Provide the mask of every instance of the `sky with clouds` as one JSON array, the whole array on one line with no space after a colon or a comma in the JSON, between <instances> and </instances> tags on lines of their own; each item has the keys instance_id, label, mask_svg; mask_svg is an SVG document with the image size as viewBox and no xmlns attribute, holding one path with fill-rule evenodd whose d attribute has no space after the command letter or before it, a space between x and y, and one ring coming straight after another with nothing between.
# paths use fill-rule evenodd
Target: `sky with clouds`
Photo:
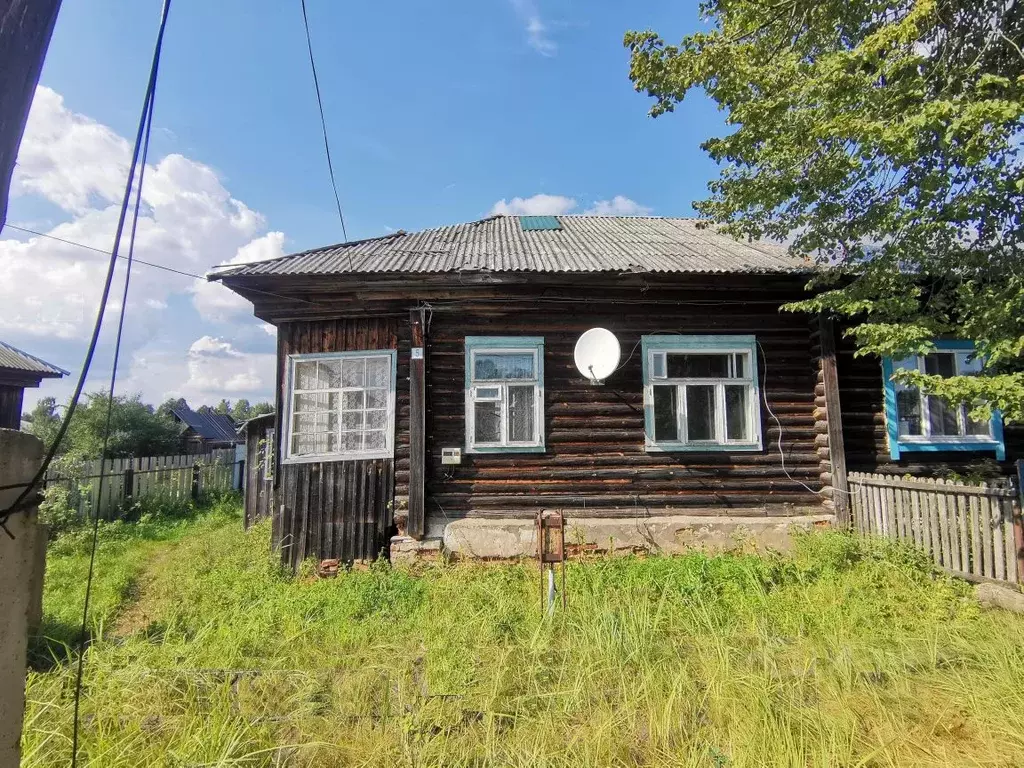
<instances>
[{"instance_id":1,"label":"sky with clouds","mask_svg":"<svg viewBox=\"0 0 1024 768\"><path fill-rule=\"evenodd\" d=\"M698 146L723 129L722 118L704 98L689 99L676 113L655 121L645 116L650 102L631 88L623 32L651 27L671 41L699 28L696 3L562 0L452 0L436 5L405 0L376 5L307 0L333 157L350 239L505 214L689 215L717 171ZM174 0L165 41L135 254L141 259L200 276L218 264L265 259L343 239L327 173L298 0ZM0 338L78 374L107 265L102 254L17 230L16 226L105 250L110 250L159 14L160 0L64 0L16 165L7 227L0 235ZM118 388L155 402L181 395L195 405L232 398L268 399L273 390L275 330L253 318L251 305L217 284L140 265L132 273ZM103 388L109 378L115 312L110 313L86 391ZM45 394L65 400L74 385L71 377L26 392L26 406ZM107 309L120 310L120 291L114 290Z\"/></svg>"}]
</instances>

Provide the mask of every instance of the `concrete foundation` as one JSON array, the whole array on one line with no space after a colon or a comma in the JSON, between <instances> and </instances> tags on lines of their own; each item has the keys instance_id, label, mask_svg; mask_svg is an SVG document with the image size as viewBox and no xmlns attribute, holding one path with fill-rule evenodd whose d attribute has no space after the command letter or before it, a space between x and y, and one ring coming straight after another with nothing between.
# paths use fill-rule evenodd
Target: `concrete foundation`
<instances>
[{"instance_id":1,"label":"concrete foundation","mask_svg":"<svg viewBox=\"0 0 1024 768\"><path fill-rule=\"evenodd\" d=\"M633 552L676 554L695 550L715 553L745 548L788 550L792 544L792 530L833 525L834 516L830 514L806 514L790 517L714 516L676 515L636 518L610 518L572 517L566 520L566 543L569 550L618 553ZM407 562L426 556L436 556L440 550L456 556L486 559L506 559L536 556L535 522L531 519L500 519L466 518L450 521L428 521L427 536L422 542L399 536L392 540L392 561Z\"/></svg>"},{"instance_id":2,"label":"concrete foundation","mask_svg":"<svg viewBox=\"0 0 1024 768\"><path fill-rule=\"evenodd\" d=\"M38 525L36 508L12 514L6 525L14 539L0 531L0 653L0 768L15 768L19 766L29 628L39 622L45 559L45 531ZM25 433L0 428L0 487L30 481L40 465L43 449L41 441ZM0 491L0 509L6 508L18 497L21 488Z\"/></svg>"}]
</instances>

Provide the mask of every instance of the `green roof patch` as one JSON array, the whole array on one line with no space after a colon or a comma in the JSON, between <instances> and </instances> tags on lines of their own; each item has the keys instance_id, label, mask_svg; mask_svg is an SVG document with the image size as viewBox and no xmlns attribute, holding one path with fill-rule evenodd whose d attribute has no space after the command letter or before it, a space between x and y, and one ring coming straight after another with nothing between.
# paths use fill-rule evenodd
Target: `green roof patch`
<instances>
[{"instance_id":1,"label":"green roof patch","mask_svg":"<svg viewBox=\"0 0 1024 768\"><path fill-rule=\"evenodd\" d=\"M539 231L562 230L561 224L556 216L519 216L520 227L524 231Z\"/></svg>"}]
</instances>

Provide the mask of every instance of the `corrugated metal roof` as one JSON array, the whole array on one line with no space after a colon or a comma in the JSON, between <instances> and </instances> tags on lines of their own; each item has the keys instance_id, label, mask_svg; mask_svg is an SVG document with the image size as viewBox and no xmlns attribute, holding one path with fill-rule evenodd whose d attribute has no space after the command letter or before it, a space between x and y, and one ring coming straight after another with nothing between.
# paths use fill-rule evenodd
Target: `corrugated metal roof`
<instances>
[{"instance_id":1,"label":"corrugated metal roof","mask_svg":"<svg viewBox=\"0 0 1024 768\"><path fill-rule=\"evenodd\" d=\"M10 369L38 374L42 377L64 377L68 372L0 340L0 368Z\"/></svg>"},{"instance_id":2,"label":"corrugated metal roof","mask_svg":"<svg viewBox=\"0 0 1024 768\"><path fill-rule=\"evenodd\" d=\"M262 262L231 267L211 275L210 279L239 276L395 273L442 273L472 271L515 272L564 272L779 273L808 271L810 265L788 254L781 246L763 242L740 242L711 228L698 228L698 219L682 218L593 216L557 216L561 230L524 230L515 216L496 216L478 221L329 246Z\"/></svg>"},{"instance_id":3,"label":"corrugated metal roof","mask_svg":"<svg viewBox=\"0 0 1024 768\"><path fill-rule=\"evenodd\" d=\"M196 432L201 438L218 441L238 441L235 424L229 417L214 413L201 413L193 410L186 405L172 407L171 412L185 424Z\"/></svg>"}]
</instances>

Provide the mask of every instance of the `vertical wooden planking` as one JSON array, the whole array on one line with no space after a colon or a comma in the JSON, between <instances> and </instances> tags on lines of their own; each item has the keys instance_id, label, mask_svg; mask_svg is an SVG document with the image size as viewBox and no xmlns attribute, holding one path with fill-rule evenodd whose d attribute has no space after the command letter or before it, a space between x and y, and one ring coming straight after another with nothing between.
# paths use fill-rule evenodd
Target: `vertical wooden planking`
<instances>
[{"instance_id":1,"label":"vertical wooden planking","mask_svg":"<svg viewBox=\"0 0 1024 768\"><path fill-rule=\"evenodd\" d=\"M946 493L946 505L948 520L948 527L950 538L950 555L949 566L958 571L962 570L960 557L962 545L961 545L958 502L958 493ZM952 482L947 482L947 485L952 485Z\"/></svg>"},{"instance_id":2,"label":"vertical wooden planking","mask_svg":"<svg viewBox=\"0 0 1024 768\"><path fill-rule=\"evenodd\" d=\"M1017 565L1017 554L1015 544L1015 536L1013 519L1014 515L1014 508L1013 499L1008 497L1001 497L999 500L1001 508L1006 570L1005 579L1009 582L1014 583L1018 582Z\"/></svg>"},{"instance_id":3,"label":"vertical wooden planking","mask_svg":"<svg viewBox=\"0 0 1024 768\"><path fill-rule=\"evenodd\" d=\"M872 521L874 529L873 534L880 536L885 535L886 531L884 520L884 515L882 507L880 489L877 485L869 485L870 501L872 509ZM872 479L876 476L872 475Z\"/></svg>"},{"instance_id":4,"label":"vertical wooden planking","mask_svg":"<svg viewBox=\"0 0 1024 768\"><path fill-rule=\"evenodd\" d=\"M992 498L988 496L983 496L979 498L981 509L981 525L983 550L982 555L982 575L993 578L995 573L993 562L993 539L992 520L993 516L992 503Z\"/></svg>"},{"instance_id":5,"label":"vertical wooden planking","mask_svg":"<svg viewBox=\"0 0 1024 768\"><path fill-rule=\"evenodd\" d=\"M981 555L981 549L982 535L980 527L982 525L979 498L976 494L969 497L969 515L971 542L971 560L969 573L980 576L983 575L983 569Z\"/></svg>"},{"instance_id":6,"label":"vertical wooden planking","mask_svg":"<svg viewBox=\"0 0 1024 768\"><path fill-rule=\"evenodd\" d=\"M970 535L969 526L969 501L970 495L962 494L955 495L959 535L960 541L960 570L966 573L969 572Z\"/></svg>"},{"instance_id":7,"label":"vertical wooden planking","mask_svg":"<svg viewBox=\"0 0 1024 768\"><path fill-rule=\"evenodd\" d=\"M911 512L914 544L920 548L924 549L924 542L922 520L922 515L919 490L915 488L910 490L911 504Z\"/></svg>"}]
</instances>

